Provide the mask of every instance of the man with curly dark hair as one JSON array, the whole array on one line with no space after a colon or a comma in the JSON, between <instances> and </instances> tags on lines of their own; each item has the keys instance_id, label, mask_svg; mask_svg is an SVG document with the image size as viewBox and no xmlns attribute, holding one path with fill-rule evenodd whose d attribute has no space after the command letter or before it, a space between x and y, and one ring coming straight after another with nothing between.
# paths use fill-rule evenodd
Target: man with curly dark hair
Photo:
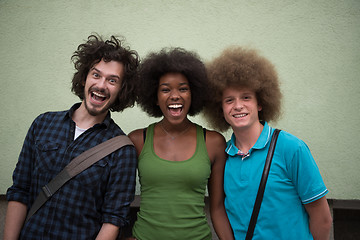
<instances>
[{"instance_id":1,"label":"man with curly dark hair","mask_svg":"<svg viewBox=\"0 0 360 240\"><path fill-rule=\"evenodd\" d=\"M258 54L256 50L237 47L230 47L223 52L207 65L208 75L210 80L213 98L206 108L205 114L215 128L224 131L231 127L233 131L232 137L227 144L226 152L228 156L226 163L224 176L225 204L226 210L236 239L245 239L264 166L274 128L269 126L267 122L277 120L280 114L281 104L281 95L277 73L273 65L266 59ZM328 191L307 145L301 140L287 132L281 131L278 138L259 214L252 239L328 239L332 220L328 204L325 196Z\"/></svg>"},{"instance_id":2,"label":"man with curly dark hair","mask_svg":"<svg viewBox=\"0 0 360 240\"><path fill-rule=\"evenodd\" d=\"M194 116L201 111L207 98L207 88L208 84L205 67L196 53L179 48L166 48L158 52L149 54L143 61L140 67L138 94L138 103L151 117L163 117L159 122L151 124L146 128L133 131L129 135L135 145L138 155L138 168L141 187L141 197L140 210L133 229L133 234L136 239L146 240L161 239L212 239L210 227L208 225L204 209L204 199L207 184L209 188L210 206L211 217L215 231L221 239L233 239L229 222L227 218L224 206L223 181L223 173L225 161L225 141L222 135L214 131L207 130L189 120L188 115Z\"/></svg>"},{"instance_id":3,"label":"man with curly dark hair","mask_svg":"<svg viewBox=\"0 0 360 240\"><path fill-rule=\"evenodd\" d=\"M80 98L81 102L73 105L69 111L51 112L45 113L36 118L30 128L24 142L17 165L13 174L13 184L7 192L8 207L3 239L116 239L122 228L128 225L128 215L130 204L134 199L136 168L136 152L134 146L126 146L106 156L82 172L66 183L48 199L48 201L25 222L28 211L34 202L42 187L49 183L69 162L83 152L115 136L125 134L117 124L111 118L110 111L121 111L128 107L133 106L135 99L134 89L136 81L139 58L136 52L123 45L123 41L113 36L108 40L104 41L100 36L91 35L85 43L80 45L72 57L76 70L72 83L72 91Z\"/></svg>"}]
</instances>

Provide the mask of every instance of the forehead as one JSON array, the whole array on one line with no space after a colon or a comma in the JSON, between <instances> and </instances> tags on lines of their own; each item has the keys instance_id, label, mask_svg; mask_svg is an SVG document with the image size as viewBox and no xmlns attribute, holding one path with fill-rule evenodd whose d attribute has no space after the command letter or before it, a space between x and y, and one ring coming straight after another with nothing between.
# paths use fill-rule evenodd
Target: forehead
<instances>
[{"instance_id":1,"label":"forehead","mask_svg":"<svg viewBox=\"0 0 360 240\"><path fill-rule=\"evenodd\" d=\"M160 77L159 81L159 85L180 85L189 84L189 83L187 79L183 74L179 73L167 73Z\"/></svg>"},{"instance_id":2,"label":"forehead","mask_svg":"<svg viewBox=\"0 0 360 240\"><path fill-rule=\"evenodd\" d=\"M91 69L92 70L98 71L105 75L114 76L118 76L120 79L123 74L124 68L124 67L123 63L115 61L109 61L107 62L103 60L102 60L99 62L94 64Z\"/></svg>"},{"instance_id":3,"label":"forehead","mask_svg":"<svg viewBox=\"0 0 360 240\"><path fill-rule=\"evenodd\" d=\"M223 91L223 97L234 96L235 96L246 94L256 95L255 91L248 87L238 86L228 86L230 87L226 87Z\"/></svg>"}]
</instances>

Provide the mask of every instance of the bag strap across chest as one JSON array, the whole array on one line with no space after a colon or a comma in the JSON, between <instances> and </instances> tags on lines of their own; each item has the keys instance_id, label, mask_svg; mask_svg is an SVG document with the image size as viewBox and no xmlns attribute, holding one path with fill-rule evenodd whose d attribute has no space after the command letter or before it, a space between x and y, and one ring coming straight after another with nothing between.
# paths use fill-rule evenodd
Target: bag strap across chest
<instances>
[{"instance_id":1,"label":"bag strap across chest","mask_svg":"<svg viewBox=\"0 0 360 240\"><path fill-rule=\"evenodd\" d=\"M266 160L261 180L259 185L259 189L257 195L254 206L249 225L245 240L251 240L253 236L253 234L257 220L264 193L267 180L275 148L278 136L281 130L277 129L275 129L271 140L270 145L266 159Z\"/></svg>"},{"instance_id":2,"label":"bag strap across chest","mask_svg":"<svg viewBox=\"0 0 360 240\"><path fill-rule=\"evenodd\" d=\"M27 215L26 222L30 219L33 214L59 189L68 181L81 172L88 168L95 163L106 156L120 148L127 145L133 145L130 139L125 135L121 135L110 139L84 152L77 157L72 160L61 172L52 179L49 183L42 187L42 191L38 195Z\"/></svg>"}]
</instances>

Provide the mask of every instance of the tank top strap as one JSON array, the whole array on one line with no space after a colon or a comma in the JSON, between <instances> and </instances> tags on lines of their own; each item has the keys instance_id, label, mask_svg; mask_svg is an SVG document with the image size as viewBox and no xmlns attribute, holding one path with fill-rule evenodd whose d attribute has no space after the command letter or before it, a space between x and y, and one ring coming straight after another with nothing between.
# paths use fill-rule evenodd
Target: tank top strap
<instances>
[{"instance_id":1,"label":"tank top strap","mask_svg":"<svg viewBox=\"0 0 360 240\"><path fill-rule=\"evenodd\" d=\"M205 143L206 135L206 129L199 125L195 123L197 130L197 142L198 148L202 151L208 152L206 150L206 141Z\"/></svg>"},{"instance_id":2,"label":"tank top strap","mask_svg":"<svg viewBox=\"0 0 360 240\"><path fill-rule=\"evenodd\" d=\"M154 128L156 123L154 123L150 124L146 129L146 133L145 134L146 138L144 138L144 147L149 145L150 143L150 146L153 146L153 140L154 132Z\"/></svg>"}]
</instances>

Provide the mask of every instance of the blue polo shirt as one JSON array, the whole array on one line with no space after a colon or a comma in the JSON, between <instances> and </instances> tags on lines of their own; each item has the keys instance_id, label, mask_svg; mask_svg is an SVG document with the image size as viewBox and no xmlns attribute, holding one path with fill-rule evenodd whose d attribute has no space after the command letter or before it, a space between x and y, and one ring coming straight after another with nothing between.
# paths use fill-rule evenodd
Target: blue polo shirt
<instances>
[{"instance_id":1,"label":"blue polo shirt","mask_svg":"<svg viewBox=\"0 0 360 240\"><path fill-rule=\"evenodd\" d=\"M262 203L254 233L253 239L313 239L309 229L309 224L308 215L303 205L317 200L326 195L328 191L323 181L318 168L307 145L301 140L285 131L281 131L278 138ZM274 130L265 121L263 131L255 144L250 150L248 156L242 157L238 154L239 150L235 145L235 137L234 133L228 142L226 151L228 155L225 168L224 185L225 195L226 193L225 204L226 210L236 239L245 239L246 234L252 212L270 143L272 134Z\"/></svg>"}]
</instances>

